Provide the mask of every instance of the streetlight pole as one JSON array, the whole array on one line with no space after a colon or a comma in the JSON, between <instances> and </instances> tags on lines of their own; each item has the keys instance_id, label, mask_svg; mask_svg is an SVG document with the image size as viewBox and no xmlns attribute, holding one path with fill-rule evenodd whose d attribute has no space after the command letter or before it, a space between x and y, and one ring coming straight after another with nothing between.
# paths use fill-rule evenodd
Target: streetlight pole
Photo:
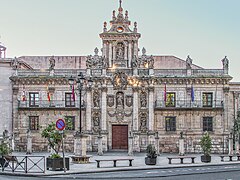
<instances>
[{"instance_id":1,"label":"streetlight pole","mask_svg":"<svg viewBox=\"0 0 240 180\"><path fill-rule=\"evenodd\" d=\"M74 151L75 157L77 157L76 161L79 161L79 163L82 159L86 158L86 153L87 149L86 140L87 136L83 134L82 127L82 92L84 84L85 81L88 80L88 86L92 86L93 81L92 80L88 78L84 78L82 72L80 72L78 76L74 78L72 77L69 78L69 83L72 88L75 82L76 84L77 82L77 86L79 94L79 131L76 131L75 135L74 146ZM72 93L74 93L73 91Z\"/></svg>"}]
</instances>

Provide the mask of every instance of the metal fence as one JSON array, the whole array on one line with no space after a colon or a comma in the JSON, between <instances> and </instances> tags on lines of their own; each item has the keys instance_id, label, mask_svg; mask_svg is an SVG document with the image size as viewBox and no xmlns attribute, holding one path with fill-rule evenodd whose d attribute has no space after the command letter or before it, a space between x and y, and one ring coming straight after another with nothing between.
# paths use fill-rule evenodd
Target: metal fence
<instances>
[{"instance_id":1,"label":"metal fence","mask_svg":"<svg viewBox=\"0 0 240 180\"><path fill-rule=\"evenodd\" d=\"M45 156L2 156L2 161L0 165L2 166L2 172L6 171L11 172L33 173L45 173L46 169L45 163L46 164Z\"/></svg>"}]
</instances>

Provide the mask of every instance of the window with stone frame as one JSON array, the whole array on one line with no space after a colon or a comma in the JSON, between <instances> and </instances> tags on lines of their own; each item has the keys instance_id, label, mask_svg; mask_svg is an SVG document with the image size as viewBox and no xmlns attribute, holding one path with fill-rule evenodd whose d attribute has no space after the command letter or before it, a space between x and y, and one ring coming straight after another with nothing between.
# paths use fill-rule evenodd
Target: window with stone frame
<instances>
[{"instance_id":1,"label":"window with stone frame","mask_svg":"<svg viewBox=\"0 0 240 180\"><path fill-rule=\"evenodd\" d=\"M29 92L29 107L38 107L39 105L39 93L37 92Z\"/></svg>"},{"instance_id":2,"label":"window with stone frame","mask_svg":"<svg viewBox=\"0 0 240 180\"><path fill-rule=\"evenodd\" d=\"M175 103L176 101L175 97L176 97L174 92L167 92L166 95L166 99L165 106L168 107L175 107Z\"/></svg>"},{"instance_id":3,"label":"window with stone frame","mask_svg":"<svg viewBox=\"0 0 240 180\"><path fill-rule=\"evenodd\" d=\"M75 107L75 102L72 96L72 93L65 93L65 106L68 107Z\"/></svg>"},{"instance_id":4,"label":"window with stone frame","mask_svg":"<svg viewBox=\"0 0 240 180\"><path fill-rule=\"evenodd\" d=\"M65 120L64 118L66 126L65 129L66 130L72 131L75 130L75 116L65 116Z\"/></svg>"},{"instance_id":5,"label":"window with stone frame","mask_svg":"<svg viewBox=\"0 0 240 180\"><path fill-rule=\"evenodd\" d=\"M176 117L165 117L165 130L168 131L176 131Z\"/></svg>"},{"instance_id":6,"label":"window with stone frame","mask_svg":"<svg viewBox=\"0 0 240 180\"><path fill-rule=\"evenodd\" d=\"M202 95L203 107L212 107L213 101L213 93L203 93Z\"/></svg>"},{"instance_id":7,"label":"window with stone frame","mask_svg":"<svg viewBox=\"0 0 240 180\"><path fill-rule=\"evenodd\" d=\"M212 133L213 129L213 117L203 117L203 129L204 133L206 131L211 131Z\"/></svg>"},{"instance_id":8,"label":"window with stone frame","mask_svg":"<svg viewBox=\"0 0 240 180\"><path fill-rule=\"evenodd\" d=\"M39 116L29 116L29 129L32 130L39 130Z\"/></svg>"}]
</instances>

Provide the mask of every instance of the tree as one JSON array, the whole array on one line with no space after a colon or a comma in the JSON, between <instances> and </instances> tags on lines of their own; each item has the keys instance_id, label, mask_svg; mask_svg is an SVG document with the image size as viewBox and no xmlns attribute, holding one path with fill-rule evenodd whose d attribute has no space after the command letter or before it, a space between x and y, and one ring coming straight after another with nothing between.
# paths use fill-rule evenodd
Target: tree
<instances>
[{"instance_id":1,"label":"tree","mask_svg":"<svg viewBox=\"0 0 240 180\"><path fill-rule=\"evenodd\" d=\"M41 136L47 139L48 141L49 146L54 150L55 154L52 155L52 157L60 157L60 155L58 155L61 145L62 141L62 136L58 130L56 130L55 123L51 122L53 123L49 124L48 125L45 129L44 128L41 134Z\"/></svg>"},{"instance_id":2,"label":"tree","mask_svg":"<svg viewBox=\"0 0 240 180\"><path fill-rule=\"evenodd\" d=\"M212 141L211 137L210 137L208 132L206 131L202 137L200 141L200 144L202 149L205 156L210 156L212 145Z\"/></svg>"}]
</instances>

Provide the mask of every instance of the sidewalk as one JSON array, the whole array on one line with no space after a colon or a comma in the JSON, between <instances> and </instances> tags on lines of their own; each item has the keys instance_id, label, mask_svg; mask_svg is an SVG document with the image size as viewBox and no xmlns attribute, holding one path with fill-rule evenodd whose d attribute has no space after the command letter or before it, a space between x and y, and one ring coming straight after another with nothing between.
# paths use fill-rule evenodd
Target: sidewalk
<instances>
[{"instance_id":1,"label":"sidewalk","mask_svg":"<svg viewBox=\"0 0 240 180\"><path fill-rule=\"evenodd\" d=\"M236 164L240 164L240 161L237 161L235 157L231 163L226 157L226 162L221 162L221 159L218 154L212 155L212 159L211 163L202 163L200 158L200 154L190 154L197 157L194 164L191 163L191 159L184 159L184 164L180 164L180 159L173 159L172 164L168 164L168 160L166 157L172 156L176 156L178 154L161 154L157 159L157 165L151 166L145 165L145 153L134 153L134 156L128 156L126 152L107 152L102 156L96 155L96 152L89 152L88 155L93 155L90 159L90 163L86 164L73 164L70 159L70 170L65 173L62 171L54 171L46 170L45 174L41 173L34 173L14 172L5 171L3 172L0 171L0 174L30 176L53 176L67 174L77 174L101 172L122 171L136 170L153 169L159 169L187 167L206 166L217 165ZM105 162L101 162L100 167L101 168L97 168L97 164L95 159L103 159L122 158L126 158L133 157L133 166L129 168L129 161L121 161L117 162L117 167L113 167L113 162L109 161ZM49 153L34 153L29 156L45 156L45 157L49 156ZM25 153L14 152L13 155L20 156L26 156ZM38 166L44 167L43 161ZM73 155L67 153L66 157Z\"/></svg>"}]
</instances>

